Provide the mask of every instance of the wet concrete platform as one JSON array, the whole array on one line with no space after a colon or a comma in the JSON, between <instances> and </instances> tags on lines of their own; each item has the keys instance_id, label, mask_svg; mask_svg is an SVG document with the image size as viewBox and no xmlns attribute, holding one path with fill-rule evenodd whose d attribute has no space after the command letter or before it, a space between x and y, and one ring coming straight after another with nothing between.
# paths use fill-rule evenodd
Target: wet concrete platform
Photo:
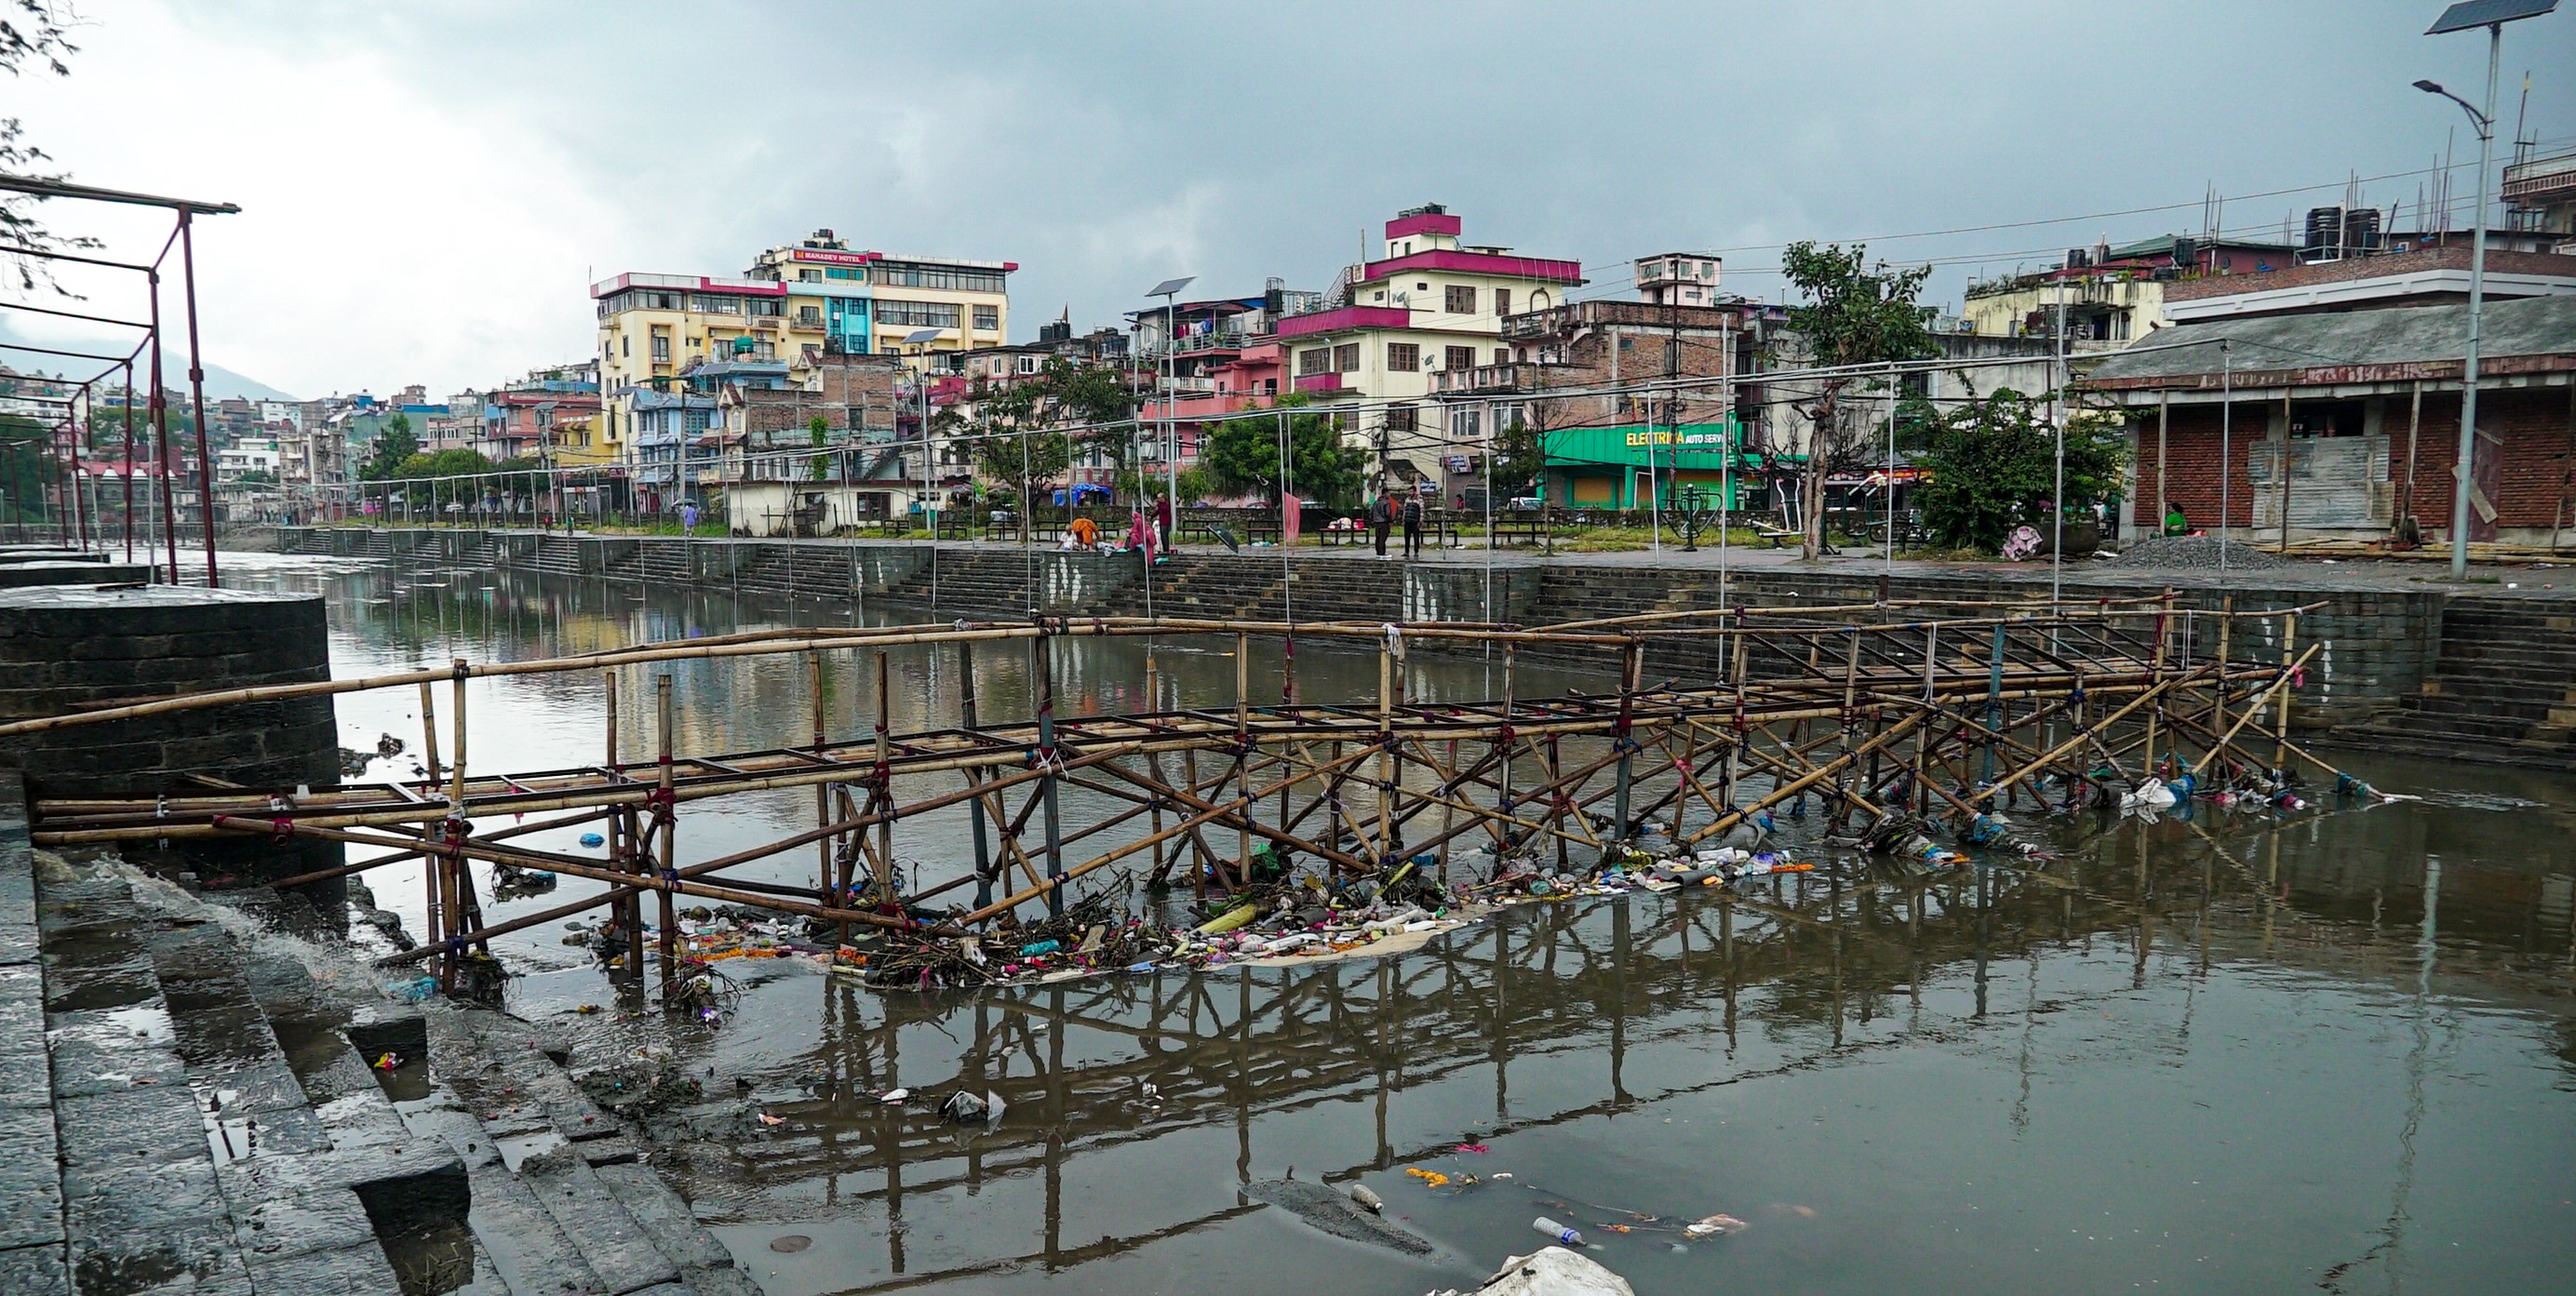
<instances>
[{"instance_id":1,"label":"wet concrete platform","mask_svg":"<svg viewBox=\"0 0 2576 1296\"><path fill-rule=\"evenodd\" d=\"M571 1081L542 1031L495 1012L392 1001L359 959L266 940L296 906L256 887L207 901L102 856L55 857L29 848L21 779L0 769L0 1294L134 1296L186 1293L531 1296L753 1296L757 1289L639 1154L636 1138Z\"/></svg>"}]
</instances>

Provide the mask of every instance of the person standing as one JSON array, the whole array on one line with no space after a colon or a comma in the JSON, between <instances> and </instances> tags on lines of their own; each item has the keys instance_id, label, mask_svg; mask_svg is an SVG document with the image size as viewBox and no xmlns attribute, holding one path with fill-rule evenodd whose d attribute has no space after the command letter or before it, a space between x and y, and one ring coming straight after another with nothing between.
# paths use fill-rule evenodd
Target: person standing
<instances>
[{"instance_id":1,"label":"person standing","mask_svg":"<svg viewBox=\"0 0 2576 1296\"><path fill-rule=\"evenodd\" d=\"M1381 488L1368 505L1367 515L1372 529L1376 556L1382 559L1387 556L1387 545L1393 513L1391 502Z\"/></svg>"},{"instance_id":2,"label":"person standing","mask_svg":"<svg viewBox=\"0 0 2576 1296\"><path fill-rule=\"evenodd\" d=\"M684 535L693 535L698 522L698 507L693 500L683 500L679 510Z\"/></svg>"},{"instance_id":3,"label":"person standing","mask_svg":"<svg viewBox=\"0 0 2576 1296\"><path fill-rule=\"evenodd\" d=\"M1157 496L1156 515L1156 524L1159 535L1161 550L1167 552L1172 550L1174 542L1174 505L1170 495Z\"/></svg>"},{"instance_id":4,"label":"person standing","mask_svg":"<svg viewBox=\"0 0 2576 1296\"><path fill-rule=\"evenodd\" d=\"M1402 506L1401 512L1404 553L1408 561L1419 559L1421 555L1422 535L1421 529L1424 515L1424 508L1419 492L1409 492Z\"/></svg>"}]
</instances>

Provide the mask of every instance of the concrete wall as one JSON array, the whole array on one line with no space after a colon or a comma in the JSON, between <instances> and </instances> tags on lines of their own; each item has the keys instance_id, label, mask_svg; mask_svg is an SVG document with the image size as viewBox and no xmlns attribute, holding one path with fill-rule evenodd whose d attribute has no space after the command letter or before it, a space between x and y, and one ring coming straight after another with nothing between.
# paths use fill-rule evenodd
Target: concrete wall
<instances>
[{"instance_id":1,"label":"concrete wall","mask_svg":"<svg viewBox=\"0 0 2576 1296\"><path fill-rule=\"evenodd\" d=\"M1293 609L1298 620L1550 622L1722 606L1717 571L1703 567L1515 563L1493 569L1490 602L1485 568L1470 562L1393 565L1320 554L1295 555L1284 566L1276 552L1178 555L1154 569L1152 609L1163 616L1278 620ZM921 543L684 541L675 537L546 539L544 555L535 536L426 532L407 552L456 554L456 562L484 561L556 572L789 592L929 605L931 548ZM2292 571L2238 573L2231 582L2234 605L2244 612L2316 605L2299 622L2300 645L2321 644L2293 710L2302 728L2352 722L2422 689L2440 652L2444 594L2302 587ZM1141 615L1147 608L1141 564L1131 557L973 547L939 550L938 615L1022 616L1034 602L1045 613ZM2023 600L2046 597L2046 580L2011 569L1907 574L1883 583L1875 570L1854 566L1824 571L1756 569L1734 573L1725 598L1736 606L1780 607L1867 604L1883 599ZM371 531L323 528L288 532L288 552L365 553ZM2143 597L2162 591L2153 580L2078 576L2065 584L2069 600ZM1651 650L1649 670L1658 675L1714 672L1707 650L1667 643ZM2177 590L2177 609L2217 610L2228 594L2205 586ZM2193 652L2215 651L2215 629L2203 621ZM2278 653L2268 640L2254 650Z\"/></svg>"}]
</instances>

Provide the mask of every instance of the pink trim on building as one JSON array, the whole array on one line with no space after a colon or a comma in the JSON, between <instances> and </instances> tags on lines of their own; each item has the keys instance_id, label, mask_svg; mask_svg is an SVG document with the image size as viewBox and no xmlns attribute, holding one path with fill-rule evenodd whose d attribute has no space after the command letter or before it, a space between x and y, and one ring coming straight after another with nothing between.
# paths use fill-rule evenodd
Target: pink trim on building
<instances>
[{"instance_id":1,"label":"pink trim on building","mask_svg":"<svg viewBox=\"0 0 2576 1296\"><path fill-rule=\"evenodd\" d=\"M1419 234L1458 236L1463 230L1462 220L1459 216L1442 213L1421 213L1391 220L1385 226L1385 238L1392 239Z\"/></svg>"},{"instance_id":2,"label":"pink trim on building","mask_svg":"<svg viewBox=\"0 0 2576 1296\"><path fill-rule=\"evenodd\" d=\"M592 286L591 295L595 298L609 296L632 287L664 291L686 291L785 297L789 292L787 284L775 281L753 281L713 278L700 276L655 275L644 272L627 272ZM635 283L639 276L645 278L672 282Z\"/></svg>"},{"instance_id":3,"label":"pink trim on building","mask_svg":"<svg viewBox=\"0 0 2576 1296\"><path fill-rule=\"evenodd\" d=\"M1405 271L1439 270L1544 280L1574 285L1584 283L1579 262L1444 249L1435 249L1366 264L1362 281L1372 281Z\"/></svg>"},{"instance_id":4,"label":"pink trim on building","mask_svg":"<svg viewBox=\"0 0 2576 1296\"><path fill-rule=\"evenodd\" d=\"M1296 377L1293 384L1296 391L1312 393L1325 393L1336 392L1344 389L1344 377L1337 372Z\"/></svg>"},{"instance_id":5,"label":"pink trim on building","mask_svg":"<svg viewBox=\"0 0 2576 1296\"><path fill-rule=\"evenodd\" d=\"M1328 311L1284 317L1278 324L1275 334L1282 339L1361 328L1405 328L1411 325L1411 310L1399 307L1351 306Z\"/></svg>"}]
</instances>

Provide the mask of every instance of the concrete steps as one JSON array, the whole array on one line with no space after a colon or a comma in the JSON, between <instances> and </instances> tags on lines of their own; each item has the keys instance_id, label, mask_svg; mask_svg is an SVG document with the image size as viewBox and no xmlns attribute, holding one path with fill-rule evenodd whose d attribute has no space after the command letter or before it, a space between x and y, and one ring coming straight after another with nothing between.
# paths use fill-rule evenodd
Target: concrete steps
<instances>
[{"instance_id":1,"label":"concrete steps","mask_svg":"<svg viewBox=\"0 0 2576 1296\"><path fill-rule=\"evenodd\" d=\"M2576 630L2569 616L2552 604L2509 599L2456 598L2444 608L2440 649L2434 672L2417 693L2366 721L2335 731L2339 740L2413 755L2479 763L2576 768Z\"/></svg>"},{"instance_id":2,"label":"concrete steps","mask_svg":"<svg viewBox=\"0 0 2576 1296\"><path fill-rule=\"evenodd\" d=\"M355 1108L314 1101L296 1075L253 990L258 979L225 929L214 921L155 917L124 878L100 870L84 876L39 879L48 1047L61 1159L63 1218L72 1288L81 1291L238 1291L398 1293L380 1216L435 1202L442 1182L461 1191L452 1160L421 1155L382 1106L376 1125Z\"/></svg>"},{"instance_id":3,"label":"concrete steps","mask_svg":"<svg viewBox=\"0 0 2576 1296\"><path fill-rule=\"evenodd\" d=\"M512 1293L653 1293L657 1296L749 1296L757 1290L735 1267L730 1254L638 1157L638 1147L618 1123L600 1111L566 1076L542 1034L510 1018L484 1010L432 1005L423 1016L435 1084L426 1098L403 1105L405 1122L415 1136L438 1139L461 1159L473 1188L472 1232L503 1288Z\"/></svg>"}]
</instances>

